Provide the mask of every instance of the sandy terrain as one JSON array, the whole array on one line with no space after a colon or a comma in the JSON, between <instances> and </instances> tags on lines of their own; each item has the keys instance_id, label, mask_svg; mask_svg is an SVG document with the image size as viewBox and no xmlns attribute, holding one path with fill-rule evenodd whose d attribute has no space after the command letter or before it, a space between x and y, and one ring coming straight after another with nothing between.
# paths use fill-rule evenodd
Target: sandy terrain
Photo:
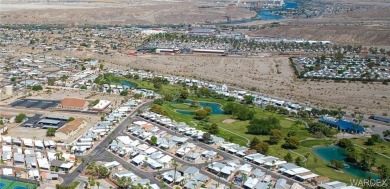
<instances>
[{"instance_id":1,"label":"sandy terrain","mask_svg":"<svg viewBox=\"0 0 390 189\"><path fill-rule=\"evenodd\" d=\"M149 70L164 74L177 75L229 84L233 86L241 86L249 89L253 87L257 88L259 92L268 95L296 101L302 103L308 103L320 107L348 109L350 112L355 111L363 111L366 113L372 113L381 114L385 112L389 113L390 96L389 98L390 85L384 85L380 83L364 84L360 82L342 83L336 83L332 81L320 81L302 80L296 79L292 69L288 64L288 58L286 57L232 57L210 56L165 56L161 55L131 56L120 54L116 54L111 56L95 56L99 59L105 60L105 66L115 69L120 68L136 68L145 70ZM81 52L72 52L72 56L87 57ZM107 64L112 62L114 65Z\"/></svg>"},{"instance_id":2,"label":"sandy terrain","mask_svg":"<svg viewBox=\"0 0 390 189\"><path fill-rule=\"evenodd\" d=\"M307 25L299 25L297 26L283 26L281 27L264 29L255 31L250 33L251 36L257 36L261 35L279 37L289 37L300 38L308 40L326 40L331 41L335 43L342 44L361 45L368 46L372 45L379 46L389 46L390 42L390 29L389 27L373 25L369 26L331 26L325 25L321 26Z\"/></svg>"},{"instance_id":3,"label":"sandy terrain","mask_svg":"<svg viewBox=\"0 0 390 189\"><path fill-rule=\"evenodd\" d=\"M197 5L205 0L198 1L190 0L159 0L154 0L150 1L118 1L114 3L108 2L102 2L88 3L84 2L72 3L39 3L2 3L0 6L0 17L2 24L28 23L31 24L72 24L76 25L93 24L111 25L118 24L132 24L139 25L157 24L198 23L211 22L226 21L225 16L229 16L234 20L253 17L256 13L245 9L235 7L223 8L197 8Z\"/></svg>"}]
</instances>

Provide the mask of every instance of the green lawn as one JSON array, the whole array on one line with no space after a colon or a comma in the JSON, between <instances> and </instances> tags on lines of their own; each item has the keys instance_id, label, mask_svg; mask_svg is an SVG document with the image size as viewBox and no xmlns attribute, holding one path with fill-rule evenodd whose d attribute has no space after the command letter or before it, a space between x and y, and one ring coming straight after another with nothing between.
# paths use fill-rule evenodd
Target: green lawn
<instances>
[{"instance_id":1,"label":"green lawn","mask_svg":"<svg viewBox=\"0 0 390 189\"><path fill-rule=\"evenodd\" d=\"M287 116L269 112L263 109L256 107L252 107L255 112L255 118L266 118L273 116L279 119L285 138L289 132L295 132L302 142L300 147L298 149L292 150L291 154L294 159L299 156L296 153L303 155L309 154L305 167L320 175L328 176L331 179L349 183L351 179L356 177L338 171L329 166L328 163L323 160L312 152L311 148L315 146L326 146L334 144L338 141L334 138L326 139L315 139L315 135L311 134L305 129L304 125L292 120L287 119ZM231 124L223 123L224 120L233 118L231 115L211 115L209 118L209 122L218 124L221 129L218 135L226 140L233 138L233 142L242 145L247 145L247 140L256 137L263 141L268 140L270 136L248 134L246 126L249 124L249 121L241 121L237 120ZM168 117L174 120L187 123L187 124L200 130L205 130L192 115L185 115L174 111L177 109L193 111L200 108L189 107L189 104L170 103L164 102L163 109L168 113ZM137 83L139 88L143 88L153 90L160 94L173 93L178 94L182 88L181 86L167 85L163 85L162 89L155 89L152 83L144 81L124 78L128 81ZM282 159L289 151L281 147L283 140L278 145L271 145L268 154ZM224 99L203 98L191 95L188 100L204 101L206 102L219 103L223 106L230 102ZM382 142L370 148L389 156L390 156L390 146L388 142ZM379 155L374 155L377 159L376 165L378 166L382 164L388 165L390 164L389 159ZM353 139L353 143L365 147L364 143L366 139ZM308 123L314 121L309 119L304 121ZM360 151L364 149L356 148ZM225 131L227 130L232 132Z\"/></svg>"}]
</instances>

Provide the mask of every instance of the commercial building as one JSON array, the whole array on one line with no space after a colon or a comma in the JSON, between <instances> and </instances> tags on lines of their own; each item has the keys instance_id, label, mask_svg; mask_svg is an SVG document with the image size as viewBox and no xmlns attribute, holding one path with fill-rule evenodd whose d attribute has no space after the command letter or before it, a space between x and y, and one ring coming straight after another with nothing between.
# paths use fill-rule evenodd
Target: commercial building
<instances>
[{"instance_id":1,"label":"commercial building","mask_svg":"<svg viewBox=\"0 0 390 189\"><path fill-rule=\"evenodd\" d=\"M71 109L75 109L82 110L87 108L89 104L89 102L88 101L83 99L69 98L64 98L61 102L59 106L60 108Z\"/></svg>"},{"instance_id":2,"label":"commercial building","mask_svg":"<svg viewBox=\"0 0 390 189\"><path fill-rule=\"evenodd\" d=\"M56 138L61 140L65 140L70 137L73 136L78 133L79 130L86 126L87 123L85 119L80 118L76 118L76 119L68 123L56 131L55 136Z\"/></svg>"}]
</instances>

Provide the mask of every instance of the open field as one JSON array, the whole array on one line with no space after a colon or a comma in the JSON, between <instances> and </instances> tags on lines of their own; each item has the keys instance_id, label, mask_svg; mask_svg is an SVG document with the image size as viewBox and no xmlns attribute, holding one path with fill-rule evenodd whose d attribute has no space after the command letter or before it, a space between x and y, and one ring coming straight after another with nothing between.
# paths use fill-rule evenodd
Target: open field
<instances>
[{"instance_id":1,"label":"open field","mask_svg":"<svg viewBox=\"0 0 390 189\"><path fill-rule=\"evenodd\" d=\"M284 37L303 38L301 39L323 41L325 40L340 44L360 45L364 45L368 46L372 45L389 46L390 42L390 29L388 26L372 25L346 25L342 26L336 25L323 25L321 24L317 25L305 24L299 23L299 25L292 25L258 30L250 33L251 36L263 36ZM388 11L390 12L390 8Z\"/></svg>"},{"instance_id":2,"label":"open field","mask_svg":"<svg viewBox=\"0 0 390 189\"><path fill-rule=\"evenodd\" d=\"M338 83L331 81L321 81L297 79L292 69L289 65L287 57L232 57L210 56L164 56L158 55L136 56L129 56L121 54L117 54L112 56L97 56L97 58L105 60L105 62L113 64L106 66L113 69L120 68L134 68L153 71L157 73L183 76L228 84L249 89L253 87L259 92L263 94L299 102L303 104L307 103L319 107L338 108L347 109L351 112L356 111L361 111L367 114L381 114L389 111L390 98L388 98L388 93L390 86L379 83L374 83L364 84L361 82L354 82ZM88 57L81 53L79 57Z\"/></svg>"},{"instance_id":3,"label":"open field","mask_svg":"<svg viewBox=\"0 0 390 189\"><path fill-rule=\"evenodd\" d=\"M171 24L183 23L182 24L226 21L225 16L229 16L234 20L253 17L257 13L241 8L234 7L200 8L196 8L199 3L208 2L204 0L200 1L190 0L166 0L160 1L156 0L150 1L143 1L132 0L128 1L104 1L92 2L82 1L70 3L58 3L54 2L50 3L10 3L2 2L0 10L0 18L3 24L68 24L77 25L92 24L107 25L124 24L128 25L132 24L136 25Z\"/></svg>"}]
</instances>

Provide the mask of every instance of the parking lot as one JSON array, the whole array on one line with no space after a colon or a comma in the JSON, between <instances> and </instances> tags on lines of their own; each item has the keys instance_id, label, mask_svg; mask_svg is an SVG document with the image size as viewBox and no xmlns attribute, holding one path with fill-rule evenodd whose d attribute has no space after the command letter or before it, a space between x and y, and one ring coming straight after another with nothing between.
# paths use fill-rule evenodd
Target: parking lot
<instances>
[{"instance_id":1,"label":"parking lot","mask_svg":"<svg viewBox=\"0 0 390 189\"><path fill-rule=\"evenodd\" d=\"M47 109L55 107L60 103L60 101L52 100L46 100L28 99L19 99L9 104L13 107L19 107L30 108Z\"/></svg>"}]
</instances>

